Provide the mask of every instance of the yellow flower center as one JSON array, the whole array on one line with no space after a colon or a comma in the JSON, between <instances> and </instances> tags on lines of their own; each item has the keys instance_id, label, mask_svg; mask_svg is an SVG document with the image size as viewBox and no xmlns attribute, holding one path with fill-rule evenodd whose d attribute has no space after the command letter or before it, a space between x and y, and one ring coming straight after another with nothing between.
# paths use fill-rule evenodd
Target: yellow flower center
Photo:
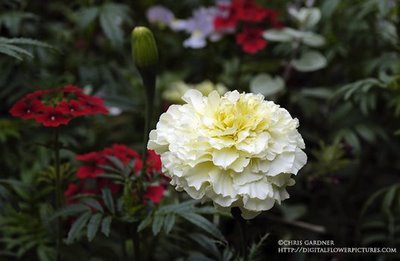
<instances>
[{"instance_id":1,"label":"yellow flower center","mask_svg":"<svg viewBox=\"0 0 400 261\"><path fill-rule=\"evenodd\" d=\"M214 137L223 137L224 139L228 138L237 141L241 133L247 137L261 132L266 130L269 124L269 117L265 110L263 110L263 100L257 99L253 97L247 97L241 94L241 97L234 103L228 100L222 100L220 105L217 110L214 111L213 118L213 126L211 129Z\"/></svg>"}]
</instances>

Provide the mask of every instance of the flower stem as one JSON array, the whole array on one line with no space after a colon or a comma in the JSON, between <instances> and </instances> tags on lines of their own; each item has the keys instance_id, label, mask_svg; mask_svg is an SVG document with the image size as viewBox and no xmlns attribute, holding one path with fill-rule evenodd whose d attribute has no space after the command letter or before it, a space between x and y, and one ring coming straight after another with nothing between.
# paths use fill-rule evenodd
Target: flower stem
<instances>
[{"instance_id":1,"label":"flower stem","mask_svg":"<svg viewBox=\"0 0 400 261\"><path fill-rule=\"evenodd\" d=\"M132 241L133 239L134 251L134 255L135 259L133 260L141 260L140 240L140 236L138 230L137 232L137 227L139 226L134 226L133 236Z\"/></svg>"},{"instance_id":2,"label":"flower stem","mask_svg":"<svg viewBox=\"0 0 400 261\"><path fill-rule=\"evenodd\" d=\"M241 210L237 207L235 207L231 209L231 213L237 222L239 227L239 231L241 242L241 255L243 256L243 260L246 261L248 261L248 257L247 238L247 223L245 219L241 216Z\"/></svg>"},{"instance_id":3,"label":"flower stem","mask_svg":"<svg viewBox=\"0 0 400 261\"><path fill-rule=\"evenodd\" d=\"M142 203L143 199L143 192L144 194L143 185L143 181L145 174L146 170L147 150L147 144L149 137L150 127L153 111L153 107L154 95L156 83L156 76L154 72L145 70L141 72L142 80L146 91L145 112L145 120L143 140L142 159L142 165L141 174L139 178L139 196Z\"/></svg>"},{"instance_id":4,"label":"flower stem","mask_svg":"<svg viewBox=\"0 0 400 261\"><path fill-rule=\"evenodd\" d=\"M55 189L55 210L59 210L61 208L62 204L62 193L61 184L62 180L60 168L60 157L59 134L59 129L55 127L54 135L53 148L54 158L55 180L54 179L55 185L54 183ZM61 256L62 229L62 226L61 217L58 217L56 223L56 260L59 261Z\"/></svg>"}]
</instances>

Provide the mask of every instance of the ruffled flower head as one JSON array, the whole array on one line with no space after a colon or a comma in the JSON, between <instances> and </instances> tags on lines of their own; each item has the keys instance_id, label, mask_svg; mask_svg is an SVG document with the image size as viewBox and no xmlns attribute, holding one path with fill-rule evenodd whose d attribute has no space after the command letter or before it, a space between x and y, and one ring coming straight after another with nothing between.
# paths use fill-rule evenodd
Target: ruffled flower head
<instances>
[{"instance_id":1,"label":"ruffled flower head","mask_svg":"<svg viewBox=\"0 0 400 261\"><path fill-rule=\"evenodd\" d=\"M227 92L222 98L215 90L206 97L196 90L188 90L182 99L187 103L183 105L173 105L161 116L156 129L151 131L148 148L154 150L161 155L163 170L171 179L171 184L175 186L177 190L184 190L194 199L212 200L216 206L226 209L237 207L241 209L243 217L249 219L274 206L275 202L279 203L289 197L285 187L295 184L291 174L296 174L306 164L307 156L303 151L305 144L297 129L299 125L298 120L291 117L288 111L271 101L265 101L263 96L249 93Z\"/></svg>"}]
</instances>

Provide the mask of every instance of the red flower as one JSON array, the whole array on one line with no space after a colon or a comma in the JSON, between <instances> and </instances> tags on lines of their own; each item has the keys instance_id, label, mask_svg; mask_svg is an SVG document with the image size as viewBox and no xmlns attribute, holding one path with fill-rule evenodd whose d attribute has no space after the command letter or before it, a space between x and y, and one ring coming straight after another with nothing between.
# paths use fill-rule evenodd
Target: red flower
<instances>
[{"instance_id":1,"label":"red flower","mask_svg":"<svg viewBox=\"0 0 400 261\"><path fill-rule=\"evenodd\" d=\"M73 183L70 183L67 188L65 192L64 191L64 196L69 197L73 196L77 194L79 192L80 188L79 186Z\"/></svg>"},{"instance_id":2,"label":"red flower","mask_svg":"<svg viewBox=\"0 0 400 261\"><path fill-rule=\"evenodd\" d=\"M15 117L19 117L25 120L27 119L31 119L37 117L45 108L44 104L41 101L37 100L33 100L31 101L27 99L22 99L18 101L17 101L10 110L10 114Z\"/></svg>"},{"instance_id":3,"label":"red flower","mask_svg":"<svg viewBox=\"0 0 400 261\"><path fill-rule=\"evenodd\" d=\"M84 154L80 155L77 155L76 158L77 160L82 161L90 161L94 162L94 161L98 160L101 155L97 152L91 152L89 153Z\"/></svg>"},{"instance_id":4,"label":"red flower","mask_svg":"<svg viewBox=\"0 0 400 261\"><path fill-rule=\"evenodd\" d=\"M70 93L81 93L82 91L79 87L72 85L67 85L63 87L62 90L63 92Z\"/></svg>"},{"instance_id":5,"label":"red flower","mask_svg":"<svg viewBox=\"0 0 400 261\"><path fill-rule=\"evenodd\" d=\"M116 184L112 182L113 181L107 178L98 178L97 181L97 187L100 193L103 188L107 188L111 191L110 192L114 194L120 191L121 187L121 185L120 184Z\"/></svg>"},{"instance_id":6,"label":"red flower","mask_svg":"<svg viewBox=\"0 0 400 261\"><path fill-rule=\"evenodd\" d=\"M247 22L260 22L266 18L268 14L268 9L265 8L257 4L256 4L254 0L234 0L232 4L234 9L237 11L237 16L238 20L244 21Z\"/></svg>"},{"instance_id":7,"label":"red flower","mask_svg":"<svg viewBox=\"0 0 400 261\"><path fill-rule=\"evenodd\" d=\"M73 116L82 116L87 114L88 112L88 111L79 100L68 100L70 101L62 100L57 107L65 114L69 114Z\"/></svg>"},{"instance_id":8,"label":"red flower","mask_svg":"<svg viewBox=\"0 0 400 261\"><path fill-rule=\"evenodd\" d=\"M79 180L80 192L81 192L89 186L94 195L100 195L103 188L109 188L112 193L115 194L121 192L123 186L114 180L109 178L99 176L107 171L105 171L105 166L113 166L113 162L106 157L111 156L118 158L125 165L129 164L133 161L135 161L134 168L131 175L139 174L142 166L142 161L139 153L123 144L113 144L112 146L96 152L92 152L76 156L76 159L83 162L83 166L79 167L76 174ZM145 199L150 200L156 204L160 202L164 194L165 189L164 186L168 179L160 173L161 171L161 164L160 157L153 151L149 150L147 161L148 166L146 170L146 174L153 174L157 173L161 175L156 177L153 175L147 175L144 181L144 184L147 188L143 196ZM66 192L66 196L69 196L72 189L69 186ZM153 183L157 181L157 185L154 185L147 186L148 183ZM134 192L133 196L137 196ZM133 191L136 191L133 187Z\"/></svg>"},{"instance_id":9,"label":"red flower","mask_svg":"<svg viewBox=\"0 0 400 261\"><path fill-rule=\"evenodd\" d=\"M214 22L214 28L218 31L233 31L236 27L237 21L238 23L237 11L233 6L232 4L221 3L218 7L219 11L219 15L215 17Z\"/></svg>"},{"instance_id":10,"label":"red flower","mask_svg":"<svg viewBox=\"0 0 400 261\"><path fill-rule=\"evenodd\" d=\"M89 166L81 166L78 170L76 174L76 176L80 179L82 179L95 178L104 173L104 170L101 168L96 165L98 164L93 164Z\"/></svg>"},{"instance_id":11,"label":"red flower","mask_svg":"<svg viewBox=\"0 0 400 261\"><path fill-rule=\"evenodd\" d=\"M151 200L153 203L158 204L161 200L164 194L165 189L164 188L163 186L148 186L144 195L144 198L147 199Z\"/></svg>"},{"instance_id":12,"label":"red flower","mask_svg":"<svg viewBox=\"0 0 400 261\"><path fill-rule=\"evenodd\" d=\"M38 99L38 100L42 99L44 95L48 94L54 90L38 90L36 91L35 91L26 95L26 99L31 100Z\"/></svg>"},{"instance_id":13,"label":"red flower","mask_svg":"<svg viewBox=\"0 0 400 261\"><path fill-rule=\"evenodd\" d=\"M96 113L104 114L108 114L108 111L104 104L103 100L99 97L86 95L86 94L81 93L77 95L80 97L78 99L82 104L85 108L86 114L98 114Z\"/></svg>"},{"instance_id":14,"label":"red flower","mask_svg":"<svg viewBox=\"0 0 400 261\"><path fill-rule=\"evenodd\" d=\"M47 107L42 114L38 115L35 119L42 124L47 127L57 127L63 124L65 125L68 124L71 119L64 114L59 108L49 107Z\"/></svg>"},{"instance_id":15,"label":"red flower","mask_svg":"<svg viewBox=\"0 0 400 261\"><path fill-rule=\"evenodd\" d=\"M10 111L10 115L24 119L33 119L47 127L57 127L62 124L67 124L72 118L84 115L101 113L104 114L108 112L101 98L84 94L78 86L68 85L67 86L60 88L48 90L39 90L28 94L14 104Z\"/></svg>"},{"instance_id":16,"label":"red flower","mask_svg":"<svg viewBox=\"0 0 400 261\"><path fill-rule=\"evenodd\" d=\"M244 28L243 32L237 34L236 37L236 42L241 46L243 51L247 53L254 54L263 49L267 46L267 41L262 38L263 29L258 28L244 27Z\"/></svg>"},{"instance_id":17,"label":"red flower","mask_svg":"<svg viewBox=\"0 0 400 261\"><path fill-rule=\"evenodd\" d=\"M147 168L147 172L150 173L160 173L161 171L162 165L161 160L159 155L155 153L156 152L152 150L148 150L148 154L146 162Z\"/></svg>"}]
</instances>

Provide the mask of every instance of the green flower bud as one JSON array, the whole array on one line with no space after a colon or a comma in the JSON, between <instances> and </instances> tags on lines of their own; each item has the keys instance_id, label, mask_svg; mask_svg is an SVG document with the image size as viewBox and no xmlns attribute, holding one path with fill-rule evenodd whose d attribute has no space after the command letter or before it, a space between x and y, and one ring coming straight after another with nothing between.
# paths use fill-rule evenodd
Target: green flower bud
<instances>
[{"instance_id":1,"label":"green flower bud","mask_svg":"<svg viewBox=\"0 0 400 261\"><path fill-rule=\"evenodd\" d=\"M136 27L132 30L131 37L132 54L135 64L139 70L145 70L152 69L157 65L158 61L158 51L156 43L152 32L148 28L144 27Z\"/></svg>"}]
</instances>

